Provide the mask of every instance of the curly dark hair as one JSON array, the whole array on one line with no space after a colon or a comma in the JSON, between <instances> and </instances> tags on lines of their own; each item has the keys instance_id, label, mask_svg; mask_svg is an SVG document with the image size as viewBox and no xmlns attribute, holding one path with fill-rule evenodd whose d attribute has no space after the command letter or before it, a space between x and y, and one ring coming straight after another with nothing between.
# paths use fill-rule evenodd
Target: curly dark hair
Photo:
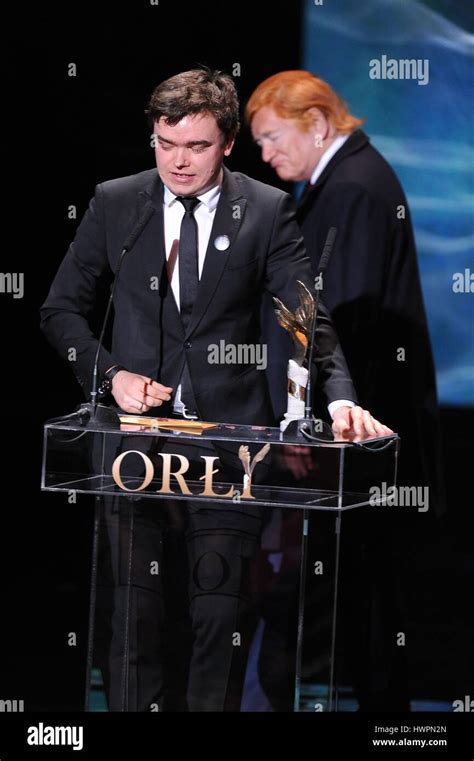
<instances>
[{"instance_id":1,"label":"curly dark hair","mask_svg":"<svg viewBox=\"0 0 474 761\"><path fill-rule=\"evenodd\" d=\"M239 103L237 93L233 79L229 76L220 71L203 68L183 72L168 79L156 87L152 94L146 112L151 128L162 117L172 126L176 124L187 115L202 113L208 113L214 116L226 142L235 137L240 127L239 116Z\"/></svg>"}]
</instances>

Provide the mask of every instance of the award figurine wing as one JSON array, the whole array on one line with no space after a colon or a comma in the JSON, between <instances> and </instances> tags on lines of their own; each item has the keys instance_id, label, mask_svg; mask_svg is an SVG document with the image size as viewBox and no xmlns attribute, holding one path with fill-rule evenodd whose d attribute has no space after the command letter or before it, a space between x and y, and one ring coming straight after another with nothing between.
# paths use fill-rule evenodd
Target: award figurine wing
<instances>
[{"instance_id":1,"label":"award figurine wing","mask_svg":"<svg viewBox=\"0 0 474 761\"><path fill-rule=\"evenodd\" d=\"M270 444L266 443L252 459L247 445L240 445L238 455L244 468L243 489L242 497L253 499L254 498L251 494L251 486L253 470L258 462L262 461L270 450Z\"/></svg>"},{"instance_id":2,"label":"award figurine wing","mask_svg":"<svg viewBox=\"0 0 474 761\"><path fill-rule=\"evenodd\" d=\"M299 305L293 313L277 298L273 297L275 311L279 324L291 334L294 347L294 355L288 364L288 407L280 426L281 431L284 431L292 420L298 420L305 417L305 397L308 380L308 370L305 366L312 333L314 329L314 321L316 305L313 297L309 290L300 280L296 282L299 301Z\"/></svg>"}]
</instances>

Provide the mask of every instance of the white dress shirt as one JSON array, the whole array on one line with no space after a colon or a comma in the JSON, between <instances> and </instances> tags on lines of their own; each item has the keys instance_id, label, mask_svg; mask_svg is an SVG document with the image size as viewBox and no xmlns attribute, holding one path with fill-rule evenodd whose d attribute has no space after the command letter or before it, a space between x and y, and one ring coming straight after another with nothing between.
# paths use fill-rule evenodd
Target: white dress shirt
<instances>
[{"instance_id":1,"label":"white dress shirt","mask_svg":"<svg viewBox=\"0 0 474 761\"><path fill-rule=\"evenodd\" d=\"M166 257L169 264L168 276L171 277L171 287L179 310L180 303L178 253L180 230L185 210L183 205L171 191L165 185L164 192L164 222ZM201 203L195 208L194 213L198 231L198 275L201 279L206 252L221 191L221 186L219 185L201 195L196 196Z\"/></svg>"},{"instance_id":2,"label":"white dress shirt","mask_svg":"<svg viewBox=\"0 0 474 761\"><path fill-rule=\"evenodd\" d=\"M345 135L338 135L333 142L322 155L312 173L309 184L314 185L331 159L347 140L350 136L350 134Z\"/></svg>"},{"instance_id":3,"label":"white dress shirt","mask_svg":"<svg viewBox=\"0 0 474 761\"><path fill-rule=\"evenodd\" d=\"M180 309L179 265L178 258L179 238L182 219L185 213L185 209L183 205L171 191L165 185L164 190L164 224L166 257L168 265L168 276L171 282L171 287L178 309ZM196 196L202 202L194 209L194 217L197 223L198 237L198 277L201 278L205 258L215 214L221 191L220 184L200 195ZM174 400L174 411L182 415L185 406L181 400L181 385L179 385Z\"/></svg>"}]
</instances>

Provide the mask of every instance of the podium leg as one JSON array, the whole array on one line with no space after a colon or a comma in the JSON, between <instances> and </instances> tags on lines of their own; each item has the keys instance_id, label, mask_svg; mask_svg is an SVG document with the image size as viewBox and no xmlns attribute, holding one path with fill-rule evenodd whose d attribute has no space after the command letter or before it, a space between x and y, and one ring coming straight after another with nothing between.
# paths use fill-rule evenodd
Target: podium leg
<instances>
[{"instance_id":1,"label":"podium leg","mask_svg":"<svg viewBox=\"0 0 474 761\"><path fill-rule=\"evenodd\" d=\"M95 619L96 600L97 594L97 569L98 559L99 537L100 522L102 503L102 497L98 496L95 499L94 523L93 528L93 541L91 571L90 593L89 614L88 637L86 664L86 683L85 690L84 711L88 713L90 705L90 695L92 671L94 643Z\"/></svg>"},{"instance_id":2,"label":"podium leg","mask_svg":"<svg viewBox=\"0 0 474 761\"><path fill-rule=\"evenodd\" d=\"M86 665L86 677L84 709L87 713L90 709L90 697L94 652L95 621L97 598L97 581L100 526L103 504L103 497L97 495L95 502L91 572L88 634ZM129 673L130 639L131 599L131 588L133 561L134 515L134 508L132 503L129 508L129 541L127 557L126 599L124 623L124 633L123 640L124 644L120 677L120 710L126 712L129 705Z\"/></svg>"},{"instance_id":3,"label":"podium leg","mask_svg":"<svg viewBox=\"0 0 474 761\"><path fill-rule=\"evenodd\" d=\"M129 540L127 564L126 604L124 627L124 646L121 675L121 711L126 712L129 710L129 672L130 650L130 629L131 607L131 588L133 560L134 524L134 506L132 500L129 506L130 515L129 532Z\"/></svg>"},{"instance_id":4,"label":"podium leg","mask_svg":"<svg viewBox=\"0 0 474 761\"><path fill-rule=\"evenodd\" d=\"M336 671L335 667L336 655L337 616L338 610L339 571L340 557L341 523L341 514L337 514L335 522L336 545L335 550L334 585L333 600L333 609L331 633L331 648L330 665L329 688L329 699L328 712L338 711L338 685L335 677Z\"/></svg>"},{"instance_id":5,"label":"podium leg","mask_svg":"<svg viewBox=\"0 0 474 761\"><path fill-rule=\"evenodd\" d=\"M296 655L295 690L294 701L294 712L300 712L301 673L303 648L304 620L305 598L306 569L308 534L308 524L309 518L307 509L303 509L302 537L301 558L300 569L300 578L298 608Z\"/></svg>"}]
</instances>

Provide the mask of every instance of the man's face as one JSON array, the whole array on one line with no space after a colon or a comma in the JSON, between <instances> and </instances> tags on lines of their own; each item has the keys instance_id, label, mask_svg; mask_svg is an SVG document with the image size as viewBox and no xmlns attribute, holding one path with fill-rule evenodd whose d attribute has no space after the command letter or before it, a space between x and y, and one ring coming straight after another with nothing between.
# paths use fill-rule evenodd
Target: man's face
<instances>
[{"instance_id":1,"label":"man's face","mask_svg":"<svg viewBox=\"0 0 474 761\"><path fill-rule=\"evenodd\" d=\"M155 146L155 155L158 172L164 184L176 195L200 195L220 183L224 156L228 156L233 148L234 139L226 143L213 115L203 113L185 117L175 125L168 125L163 116L154 124Z\"/></svg>"},{"instance_id":2,"label":"man's face","mask_svg":"<svg viewBox=\"0 0 474 761\"><path fill-rule=\"evenodd\" d=\"M256 112L252 120L251 129L254 140L261 149L261 156L263 161L269 163L283 181L296 181L309 180L316 165L327 146L323 141L327 136L327 123L324 118L324 123L318 123L319 116L315 113L315 127L306 131L302 131L293 120L281 118L270 106L265 106Z\"/></svg>"}]
</instances>

